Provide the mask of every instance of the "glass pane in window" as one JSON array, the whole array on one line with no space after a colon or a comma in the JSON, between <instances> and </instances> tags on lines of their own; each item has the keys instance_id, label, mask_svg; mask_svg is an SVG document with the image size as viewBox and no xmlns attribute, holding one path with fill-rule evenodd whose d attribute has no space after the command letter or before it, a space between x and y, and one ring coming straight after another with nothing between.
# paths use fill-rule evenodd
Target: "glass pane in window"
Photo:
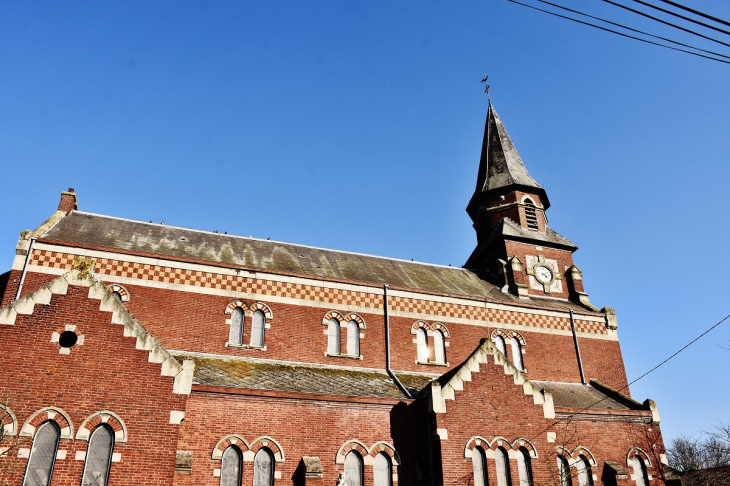
<instances>
[{"instance_id":1,"label":"glass pane in window","mask_svg":"<svg viewBox=\"0 0 730 486\"><path fill-rule=\"evenodd\" d=\"M59 430L56 424L52 422L46 422L37 429L34 437L29 458L24 481L24 486L47 486L50 484L56 455L59 438Z\"/></svg>"},{"instance_id":2,"label":"glass pane in window","mask_svg":"<svg viewBox=\"0 0 730 486\"><path fill-rule=\"evenodd\" d=\"M238 345L242 344L244 316L242 309L237 307L233 311L231 317L231 324L229 334L229 343Z\"/></svg>"},{"instance_id":3,"label":"glass pane in window","mask_svg":"<svg viewBox=\"0 0 730 486\"><path fill-rule=\"evenodd\" d=\"M220 486L240 486L241 482L241 467L242 457L239 449L234 446L229 446L224 452L222 456L221 467Z\"/></svg>"},{"instance_id":4,"label":"glass pane in window","mask_svg":"<svg viewBox=\"0 0 730 486\"><path fill-rule=\"evenodd\" d=\"M589 462L586 457L581 455L576 465L577 469L577 474L579 486L593 486L592 474L591 467Z\"/></svg>"},{"instance_id":5,"label":"glass pane in window","mask_svg":"<svg viewBox=\"0 0 730 486\"><path fill-rule=\"evenodd\" d=\"M359 455L355 452L351 451L346 457L345 462L345 471L344 476L347 486L363 486L363 478L362 461Z\"/></svg>"},{"instance_id":6,"label":"glass pane in window","mask_svg":"<svg viewBox=\"0 0 730 486\"><path fill-rule=\"evenodd\" d=\"M446 363L445 352L445 343L444 336L442 332L437 329L434 333L434 348L435 362L440 363Z\"/></svg>"},{"instance_id":7,"label":"glass pane in window","mask_svg":"<svg viewBox=\"0 0 730 486\"><path fill-rule=\"evenodd\" d=\"M260 310L256 310L253 315L252 323L251 342L250 341L251 346L264 347L264 334L265 318L264 313Z\"/></svg>"},{"instance_id":8,"label":"glass pane in window","mask_svg":"<svg viewBox=\"0 0 730 486\"><path fill-rule=\"evenodd\" d=\"M428 361L428 357L429 353L427 343L427 334L424 328L418 328L416 332L417 342L417 357L418 361L424 363Z\"/></svg>"},{"instance_id":9,"label":"glass pane in window","mask_svg":"<svg viewBox=\"0 0 730 486\"><path fill-rule=\"evenodd\" d=\"M340 322L336 319L332 318L329 322L328 327L328 353L333 354L340 354L341 347L340 338Z\"/></svg>"},{"instance_id":10,"label":"glass pane in window","mask_svg":"<svg viewBox=\"0 0 730 486\"><path fill-rule=\"evenodd\" d=\"M504 340L502 336L496 336L494 343L497 349L502 353L506 355L505 341Z\"/></svg>"},{"instance_id":11,"label":"glass pane in window","mask_svg":"<svg viewBox=\"0 0 730 486\"><path fill-rule=\"evenodd\" d=\"M374 460L373 468L374 480L374 486L392 486L392 471L390 458L384 453L382 452L377 454Z\"/></svg>"},{"instance_id":12,"label":"glass pane in window","mask_svg":"<svg viewBox=\"0 0 730 486\"><path fill-rule=\"evenodd\" d=\"M274 477L274 461L271 452L265 448L261 448L256 454L254 460L254 475L253 486L272 486Z\"/></svg>"},{"instance_id":13,"label":"glass pane in window","mask_svg":"<svg viewBox=\"0 0 730 486\"><path fill-rule=\"evenodd\" d=\"M642 457L641 459L638 455L634 457L632 462L634 475L636 483L636 486L647 486L648 479L645 466Z\"/></svg>"},{"instance_id":14,"label":"glass pane in window","mask_svg":"<svg viewBox=\"0 0 730 486\"><path fill-rule=\"evenodd\" d=\"M347 354L351 356L359 356L360 352L359 345L359 327L357 322L353 320L348 323L347 330Z\"/></svg>"},{"instance_id":15,"label":"glass pane in window","mask_svg":"<svg viewBox=\"0 0 730 486\"><path fill-rule=\"evenodd\" d=\"M531 463L528 451L524 448L520 448L517 455L519 476L520 482L520 486L532 486L532 478Z\"/></svg>"},{"instance_id":16,"label":"glass pane in window","mask_svg":"<svg viewBox=\"0 0 730 486\"><path fill-rule=\"evenodd\" d=\"M512 353L513 363L517 368L521 370L524 369L523 365L521 347L519 340L515 336L511 340Z\"/></svg>"},{"instance_id":17,"label":"glass pane in window","mask_svg":"<svg viewBox=\"0 0 730 486\"><path fill-rule=\"evenodd\" d=\"M557 458L558 468L560 476L560 482L561 486L572 486L572 481L570 468L568 463L564 456L558 456Z\"/></svg>"},{"instance_id":18,"label":"glass pane in window","mask_svg":"<svg viewBox=\"0 0 730 486\"><path fill-rule=\"evenodd\" d=\"M107 484L109 471L113 449L114 439L111 429L105 426L99 426L93 432L88 444L83 475L82 482L82 486L106 486Z\"/></svg>"},{"instance_id":19,"label":"glass pane in window","mask_svg":"<svg viewBox=\"0 0 730 486\"><path fill-rule=\"evenodd\" d=\"M511 478L508 457L507 452L502 447L498 447L495 451L495 457L497 480L498 486L511 486Z\"/></svg>"},{"instance_id":20,"label":"glass pane in window","mask_svg":"<svg viewBox=\"0 0 730 486\"><path fill-rule=\"evenodd\" d=\"M486 457L484 452L481 447L475 447L472 452L473 469L474 477L474 486L487 486L486 463Z\"/></svg>"}]
</instances>

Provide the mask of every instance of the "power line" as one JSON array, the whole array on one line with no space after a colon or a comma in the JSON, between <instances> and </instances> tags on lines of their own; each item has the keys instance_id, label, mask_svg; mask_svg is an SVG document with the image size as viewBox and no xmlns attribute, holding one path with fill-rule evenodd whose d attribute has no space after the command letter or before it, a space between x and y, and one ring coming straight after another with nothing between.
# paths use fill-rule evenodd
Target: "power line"
<instances>
[{"instance_id":1,"label":"power line","mask_svg":"<svg viewBox=\"0 0 730 486\"><path fill-rule=\"evenodd\" d=\"M728 315L698 336L660 363L648 371L621 388L620 388L615 391L620 392L628 388L632 385L650 374L671 360L689 347L703 337L719 326L727 320L730 319L730 315ZM594 406L611 397L607 396L586 407L571 414L571 418L578 414L586 411L590 409ZM565 419L560 419L555 421L550 425L537 434L533 436L531 440L535 439L548 430L561 422L565 421Z\"/></svg>"},{"instance_id":2,"label":"power line","mask_svg":"<svg viewBox=\"0 0 730 486\"><path fill-rule=\"evenodd\" d=\"M720 41L711 37L706 36L697 32L663 20L640 11L621 4L615 2L611 0L601 0L605 2L624 9L645 17L654 20L663 24L667 25L703 38L726 46L730 48L730 44Z\"/></svg>"},{"instance_id":3,"label":"power line","mask_svg":"<svg viewBox=\"0 0 730 486\"><path fill-rule=\"evenodd\" d=\"M610 29L569 17L565 16L529 5L515 0L508 0L508 1L539 11L565 19L615 34L642 42L689 54L722 63L730 64L730 61L728 61L690 51L669 46L630 35Z\"/></svg>"},{"instance_id":4,"label":"power line","mask_svg":"<svg viewBox=\"0 0 730 486\"><path fill-rule=\"evenodd\" d=\"M668 14L688 21L708 28L725 34L730 35L730 32L726 30L704 23L671 11L651 4L646 2L642 0L632 0L635 2Z\"/></svg>"},{"instance_id":5,"label":"power line","mask_svg":"<svg viewBox=\"0 0 730 486\"><path fill-rule=\"evenodd\" d=\"M716 17L712 16L677 3L670 0L660 0L662 2L692 13L699 16L718 22L722 24L730 26L730 22L725 21Z\"/></svg>"},{"instance_id":6,"label":"power line","mask_svg":"<svg viewBox=\"0 0 730 486\"><path fill-rule=\"evenodd\" d=\"M636 29L617 23L597 17L575 10L544 0L538 0L538 1L555 7L564 10L597 20L635 32L654 38L660 39L674 44L686 47L718 56L730 59L730 56L696 47L675 41L664 37L658 36Z\"/></svg>"}]
</instances>

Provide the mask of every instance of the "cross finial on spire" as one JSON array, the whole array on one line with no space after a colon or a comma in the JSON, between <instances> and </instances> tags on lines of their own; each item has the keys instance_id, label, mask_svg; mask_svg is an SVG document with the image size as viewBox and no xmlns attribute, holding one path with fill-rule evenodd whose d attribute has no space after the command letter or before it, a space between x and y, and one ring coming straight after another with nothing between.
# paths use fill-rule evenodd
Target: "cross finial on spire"
<instances>
[{"instance_id":1,"label":"cross finial on spire","mask_svg":"<svg viewBox=\"0 0 730 486\"><path fill-rule=\"evenodd\" d=\"M485 73L484 76L481 82L485 84L485 88L484 92L487 94L489 102L491 103L491 100L489 92L491 85L487 83L488 79L488 77Z\"/></svg>"}]
</instances>

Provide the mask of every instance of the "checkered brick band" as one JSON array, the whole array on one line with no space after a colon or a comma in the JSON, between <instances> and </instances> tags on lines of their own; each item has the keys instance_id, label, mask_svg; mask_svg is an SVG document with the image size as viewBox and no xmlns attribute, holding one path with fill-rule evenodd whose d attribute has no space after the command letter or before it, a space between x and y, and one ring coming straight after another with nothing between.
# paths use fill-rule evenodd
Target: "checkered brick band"
<instances>
[{"instance_id":1,"label":"checkered brick band","mask_svg":"<svg viewBox=\"0 0 730 486\"><path fill-rule=\"evenodd\" d=\"M320 302L329 305L351 305L364 308L381 309L383 305L382 294L327 288L301 284L181 269L102 258L96 258L95 270L98 274L166 283L170 283L262 295ZM389 302L390 310L477 321L490 321L503 324L515 324L538 328L571 331L570 319L559 317L494 309L486 310L482 304L472 306L401 297L392 297ZM34 250L31 260L31 265L71 270L74 261L78 256L66 253L43 250ZM603 323L575 319L577 332L597 334L608 334Z\"/></svg>"}]
</instances>

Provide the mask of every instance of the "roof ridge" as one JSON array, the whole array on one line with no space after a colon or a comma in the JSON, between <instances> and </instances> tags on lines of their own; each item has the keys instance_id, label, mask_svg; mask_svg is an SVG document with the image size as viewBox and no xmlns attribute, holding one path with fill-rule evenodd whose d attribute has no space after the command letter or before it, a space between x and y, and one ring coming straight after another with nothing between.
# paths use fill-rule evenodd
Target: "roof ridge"
<instances>
[{"instance_id":1,"label":"roof ridge","mask_svg":"<svg viewBox=\"0 0 730 486\"><path fill-rule=\"evenodd\" d=\"M213 234L224 237L263 242L283 244L297 247L334 252L401 262L409 264L415 264L455 270L468 270L462 267L432 263L378 255L313 246L276 240L263 239L250 236L248 237L238 235L214 233L214 232L172 225L164 225L137 220L83 211L75 210L73 213L117 220L158 227L162 226L169 228L210 235Z\"/></svg>"}]
</instances>

